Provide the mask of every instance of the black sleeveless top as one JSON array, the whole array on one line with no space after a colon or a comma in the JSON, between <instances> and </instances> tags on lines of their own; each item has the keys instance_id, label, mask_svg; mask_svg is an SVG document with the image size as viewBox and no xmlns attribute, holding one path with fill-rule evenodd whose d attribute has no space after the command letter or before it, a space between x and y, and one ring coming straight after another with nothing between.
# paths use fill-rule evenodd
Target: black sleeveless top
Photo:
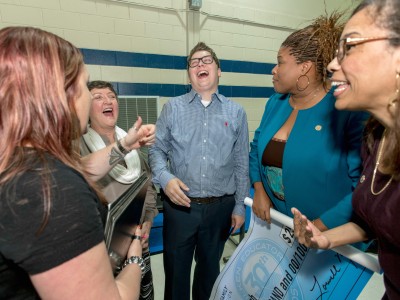
<instances>
[{"instance_id":1,"label":"black sleeveless top","mask_svg":"<svg viewBox=\"0 0 400 300\"><path fill-rule=\"evenodd\" d=\"M267 145L263 153L262 160L262 164L265 166L272 166L280 168L282 168L283 155L285 146L286 144L286 140L282 140L274 138L272 138Z\"/></svg>"}]
</instances>

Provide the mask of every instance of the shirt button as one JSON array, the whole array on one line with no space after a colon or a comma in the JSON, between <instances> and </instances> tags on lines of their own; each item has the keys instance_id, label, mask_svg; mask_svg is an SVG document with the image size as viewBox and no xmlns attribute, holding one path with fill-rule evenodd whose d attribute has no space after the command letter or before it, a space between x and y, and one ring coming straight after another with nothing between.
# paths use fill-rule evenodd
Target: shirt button
<instances>
[{"instance_id":1,"label":"shirt button","mask_svg":"<svg viewBox=\"0 0 400 300\"><path fill-rule=\"evenodd\" d=\"M206 140L204 138L204 143L206 143Z\"/></svg>"},{"instance_id":2,"label":"shirt button","mask_svg":"<svg viewBox=\"0 0 400 300\"><path fill-rule=\"evenodd\" d=\"M203 174L202 177L205 177L205 174Z\"/></svg>"},{"instance_id":3,"label":"shirt button","mask_svg":"<svg viewBox=\"0 0 400 300\"><path fill-rule=\"evenodd\" d=\"M208 123L204 123L204 126L208 125L206 124Z\"/></svg>"}]
</instances>

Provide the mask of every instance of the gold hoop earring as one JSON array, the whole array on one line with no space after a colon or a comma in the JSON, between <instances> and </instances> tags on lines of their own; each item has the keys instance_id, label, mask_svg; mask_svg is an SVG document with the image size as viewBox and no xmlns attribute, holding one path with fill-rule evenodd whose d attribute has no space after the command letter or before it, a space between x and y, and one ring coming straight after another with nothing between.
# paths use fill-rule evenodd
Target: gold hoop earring
<instances>
[{"instance_id":1,"label":"gold hoop earring","mask_svg":"<svg viewBox=\"0 0 400 300\"><path fill-rule=\"evenodd\" d=\"M305 74L304 75L300 75L297 79L296 83L296 87L298 91L303 91L308 88L308 87L310 83L309 77ZM300 87L299 82L300 81L302 77L306 77L307 79L307 84L304 88Z\"/></svg>"},{"instance_id":2,"label":"gold hoop earring","mask_svg":"<svg viewBox=\"0 0 400 300\"><path fill-rule=\"evenodd\" d=\"M393 108L395 108L397 105L398 99L399 101L399 97L400 91L399 93L400 87L400 73L396 73L396 88L395 97L393 99L389 100L388 107L388 109Z\"/></svg>"}]
</instances>

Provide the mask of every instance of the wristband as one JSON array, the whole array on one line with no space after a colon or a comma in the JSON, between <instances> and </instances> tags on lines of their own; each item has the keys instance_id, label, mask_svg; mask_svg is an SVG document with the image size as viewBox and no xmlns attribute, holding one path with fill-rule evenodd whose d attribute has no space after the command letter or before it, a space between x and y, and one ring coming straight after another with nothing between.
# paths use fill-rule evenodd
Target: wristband
<instances>
[{"instance_id":1,"label":"wristband","mask_svg":"<svg viewBox=\"0 0 400 300\"><path fill-rule=\"evenodd\" d=\"M116 144L118 149L121 153L125 155L129 153L130 151L123 147L120 141L122 139L118 140L117 139Z\"/></svg>"}]
</instances>

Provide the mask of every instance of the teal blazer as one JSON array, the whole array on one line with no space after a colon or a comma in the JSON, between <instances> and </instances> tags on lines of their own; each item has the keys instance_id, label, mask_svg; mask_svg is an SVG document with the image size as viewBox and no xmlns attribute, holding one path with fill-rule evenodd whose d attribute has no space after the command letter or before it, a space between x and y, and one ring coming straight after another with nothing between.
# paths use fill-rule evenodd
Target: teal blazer
<instances>
[{"instance_id":1,"label":"teal blazer","mask_svg":"<svg viewBox=\"0 0 400 300\"><path fill-rule=\"evenodd\" d=\"M281 201L274 196L267 183L266 177L262 171L262 157L265 147L274 135L283 125L293 110L288 101L289 95L275 93L268 101L259 127L256 131L251 145L250 156L250 174L251 184L261 181L268 195L272 201L275 209L287 215L292 217L291 207L296 207L310 219L320 218L329 229L347 222L350 218L352 213L352 206L351 201L352 193L359 180L361 169L361 163L360 152L363 128L368 114L361 112L337 111L334 106L335 99L330 91L318 104L311 108L304 110L299 110L298 115L285 147L283 158L282 178L284 189L285 200Z\"/></svg>"}]
</instances>

